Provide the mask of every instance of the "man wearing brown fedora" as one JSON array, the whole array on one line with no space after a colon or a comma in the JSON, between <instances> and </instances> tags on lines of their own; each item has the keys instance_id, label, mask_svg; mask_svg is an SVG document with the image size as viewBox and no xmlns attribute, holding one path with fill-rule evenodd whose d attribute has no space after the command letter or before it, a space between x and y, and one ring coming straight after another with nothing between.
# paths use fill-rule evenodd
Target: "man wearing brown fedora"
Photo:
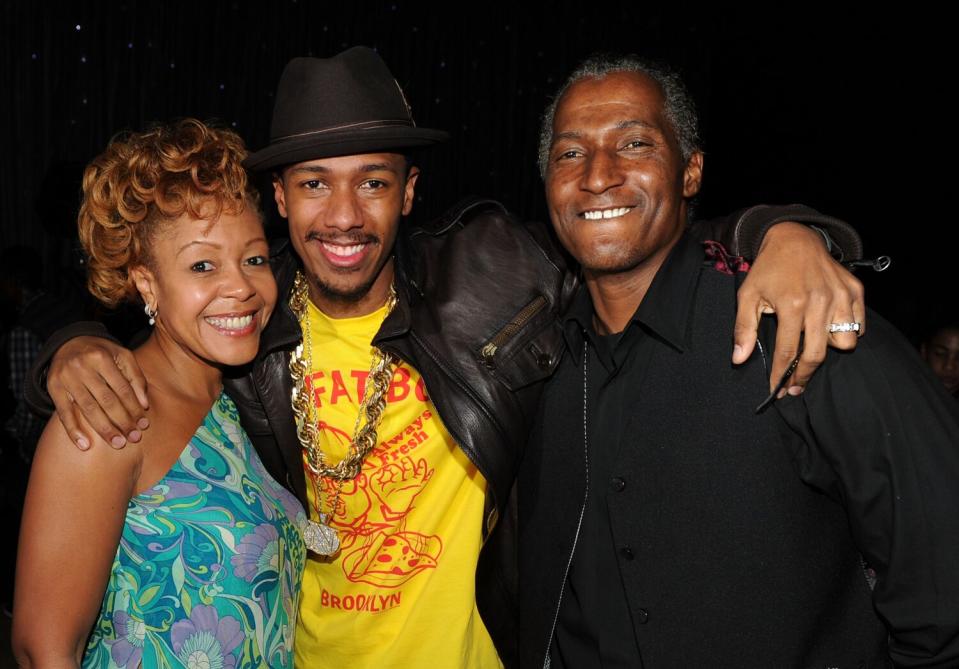
<instances>
[{"instance_id":1,"label":"man wearing brown fedora","mask_svg":"<svg viewBox=\"0 0 959 669\"><path fill-rule=\"evenodd\" d=\"M296 493L313 519L303 531L312 552L304 579L296 641L297 665L307 667L492 667L511 662L515 648L515 532L512 487L541 387L557 367L563 346L559 318L579 279L566 268L543 227L515 220L495 201L473 199L428 225L399 224L412 208L418 172L407 153L443 141L447 133L415 126L403 93L382 60L371 50L358 46L328 59L296 58L287 65L279 84L269 145L246 159L251 170L272 172L276 206L289 223L289 239L274 246L272 260L283 303L264 332L257 360L224 383L269 473ZM778 377L793 357L806 312L836 321L862 321L862 287L830 258L818 234L784 223L771 233L741 294L737 359L747 356L755 339L755 322L761 309L778 308L781 320ZM50 366L48 387L69 434L85 440L74 413L82 389L106 402L85 412L87 422L110 443L137 440L146 388L127 351L103 339L77 338L61 349ZM721 235L732 254L755 255L762 232L778 222L798 220L823 226L853 256L860 250L858 239L841 223L801 206L755 207L715 225L693 225L698 237ZM794 376L807 379L825 336L806 334L808 356ZM854 334L831 343L854 347Z\"/></svg>"}]
</instances>

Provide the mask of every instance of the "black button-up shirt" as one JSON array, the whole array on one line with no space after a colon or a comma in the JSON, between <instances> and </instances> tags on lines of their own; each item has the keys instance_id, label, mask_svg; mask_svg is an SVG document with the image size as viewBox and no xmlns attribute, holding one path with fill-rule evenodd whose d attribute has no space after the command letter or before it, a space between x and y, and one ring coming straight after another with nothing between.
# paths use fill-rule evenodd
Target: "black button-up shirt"
<instances>
[{"instance_id":1,"label":"black button-up shirt","mask_svg":"<svg viewBox=\"0 0 959 669\"><path fill-rule=\"evenodd\" d=\"M589 492L576 552L569 572L550 653L553 668L635 668L642 665L633 629L633 623L645 624L648 613L643 610L630 612L620 574L620 562L634 560L633 548L614 542L606 498L624 491L629 482L617 474L616 463L620 449L630 447L632 441L625 432L630 403L657 348L664 345L682 350L684 344L685 312L695 285L696 267L705 261L701 245L683 242L674 249L623 332L602 337L594 329L592 304L585 286L580 289L564 321L568 344L578 359L586 350L583 393L589 467ZM629 430L642 430L641 426L630 425Z\"/></svg>"},{"instance_id":2,"label":"black button-up shirt","mask_svg":"<svg viewBox=\"0 0 959 669\"><path fill-rule=\"evenodd\" d=\"M670 254L626 329L616 337L599 337L593 328L591 302L582 288L564 324L569 351L560 373L566 386L548 395L542 410L565 428L544 430L547 449L531 448L539 497L524 525L533 571L521 571L521 582L533 593L551 592L536 581L539 574L554 573L549 554L535 547L554 547L567 539L549 534L559 524L548 503L557 494L580 495L576 487L550 488L582 464L570 439L586 447L588 492L548 651L554 667L676 666L663 658L698 658L718 666L746 666L751 658L732 649L755 648L760 666L772 656L786 666L802 657L821 657L840 666L877 663L871 628L881 619L890 627L890 655L901 666L956 666L959 656L959 458L959 412L904 340L876 314L870 314L870 332L853 354L831 352L803 395L778 401L764 416L748 417L765 393L765 379L756 373L755 358L746 369L725 368L735 302L717 278L700 285L703 247L684 237ZM852 540L877 575L873 603L880 617L861 605L866 576L854 573L847 557ZM572 412L585 409L586 445L571 419L557 420L557 412ZM827 500L841 503L849 523L844 529ZM761 339L769 350L775 327L765 322ZM620 503L626 497L645 500L644 506ZM716 320L713 328L699 314L705 309ZM731 383L745 374L752 380L745 387ZM709 432L737 425L742 432ZM650 497L658 488L667 498ZM642 657L655 650L657 661Z\"/></svg>"}]
</instances>

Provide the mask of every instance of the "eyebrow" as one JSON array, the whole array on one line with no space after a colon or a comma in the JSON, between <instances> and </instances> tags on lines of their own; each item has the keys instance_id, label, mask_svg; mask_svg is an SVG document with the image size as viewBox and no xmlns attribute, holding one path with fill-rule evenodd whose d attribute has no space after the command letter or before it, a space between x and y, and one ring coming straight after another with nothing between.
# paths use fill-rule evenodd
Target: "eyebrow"
<instances>
[{"instance_id":1,"label":"eyebrow","mask_svg":"<svg viewBox=\"0 0 959 669\"><path fill-rule=\"evenodd\" d=\"M637 127L652 130L659 132L660 130L658 127L648 122L636 119L622 120L611 127L617 130L624 130ZM554 134L553 142L563 139L570 139L574 140L582 138L583 133L579 131L568 131Z\"/></svg>"},{"instance_id":2,"label":"eyebrow","mask_svg":"<svg viewBox=\"0 0 959 669\"><path fill-rule=\"evenodd\" d=\"M204 245L212 247L216 249L223 248L220 244L204 240L195 240L184 245L176 252L176 256L178 256L183 252L189 248L196 245Z\"/></svg>"},{"instance_id":3,"label":"eyebrow","mask_svg":"<svg viewBox=\"0 0 959 669\"><path fill-rule=\"evenodd\" d=\"M385 163L374 163L372 164L367 164L362 167L360 171L363 172L388 171L395 171L389 164Z\"/></svg>"},{"instance_id":4,"label":"eyebrow","mask_svg":"<svg viewBox=\"0 0 959 669\"><path fill-rule=\"evenodd\" d=\"M618 129L627 129L633 127L641 127L656 130L660 129L656 126L648 122L636 119L620 121L615 127Z\"/></svg>"},{"instance_id":5,"label":"eyebrow","mask_svg":"<svg viewBox=\"0 0 959 669\"><path fill-rule=\"evenodd\" d=\"M327 174L331 172L328 167L321 165L306 165L294 167L289 169L289 173ZM380 171L396 171L389 163L369 163L361 166L358 171L362 173L366 173Z\"/></svg>"},{"instance_id":6,"label":"eyebrow","mask_svg":"<svg viewBox=\"0 0 959 669\"><path fill-rule=\"evenodd\" d=\"M194 240L184 245L176 252L175 257L180 255L184 251L193 246L202 245L211 247L215 249L221 249L222 245L217 243L205 240ZM246 244L244 248L246 248L258 242L268 243L265 237L261 236L249 240Z\"/></svg>"}]
</instances>

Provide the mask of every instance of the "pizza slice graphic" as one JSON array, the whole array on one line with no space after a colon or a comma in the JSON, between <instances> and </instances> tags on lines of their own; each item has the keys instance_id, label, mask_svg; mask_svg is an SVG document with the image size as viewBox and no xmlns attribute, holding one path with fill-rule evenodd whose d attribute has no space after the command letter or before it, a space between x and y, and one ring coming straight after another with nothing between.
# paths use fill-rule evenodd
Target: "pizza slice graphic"
<instances>
[{"instance_id":1,"label":"pizza slice graphic","mask_svg":"<svg viewBox=\"0 0 959 669\"><path fill-rule=\"evenodd\" d=\"M374 537L372 541L345 556L343 562L343 567L348 579L354 582L362 582L377 586L394 588L402 585L419 573L435 568L443 548L441 537L434 535L428 536L413 532L402 531L391 534L381 534Z\"/></svg>"}]
</instances>

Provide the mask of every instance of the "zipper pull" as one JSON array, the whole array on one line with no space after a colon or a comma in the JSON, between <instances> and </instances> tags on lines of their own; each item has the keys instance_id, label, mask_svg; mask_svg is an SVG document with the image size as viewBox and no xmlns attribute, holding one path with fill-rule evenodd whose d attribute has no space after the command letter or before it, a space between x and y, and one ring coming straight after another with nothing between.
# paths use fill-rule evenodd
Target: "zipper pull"
<instances>
[{"instance_id":1,"label":"zipper pull","mask_svg":"<svg viewBox=\"0 0 959 669\"><path fill-rule=\"evenodd\" d=\"M871 260L867 259L846 262L845 265L851 270L857 267L869 267L877 272L885 271L891 264L891 257L884 255Z\"/></svg>"},{"instance_id":2,"label":"zipper pull","mask_svg":"<svg viewBox=\"0 0 959 669\"><path fill-rule=\"evenodd\" d=\"M498 348L494 342L488 342L481 350L481 354L484 359L484 362L487 367L491 369L495 367L494 357Z\"/></svg>"}]
</instances>

